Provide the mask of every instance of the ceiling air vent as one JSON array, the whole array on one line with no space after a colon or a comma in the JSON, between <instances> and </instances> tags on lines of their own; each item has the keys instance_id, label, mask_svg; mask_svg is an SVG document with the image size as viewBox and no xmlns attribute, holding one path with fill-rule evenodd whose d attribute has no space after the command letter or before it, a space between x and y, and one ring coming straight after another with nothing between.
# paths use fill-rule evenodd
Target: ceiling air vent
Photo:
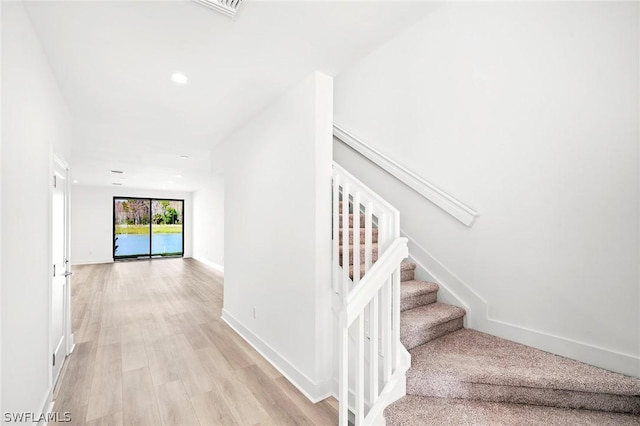
<instances>
[{"instance_id":1,"label":"ceiling air vent","mask_svg":"<svg viewBox=\"0 0 640 426\"><path fill-rule=\"evenodd\" d=\"M242 0L192 0L196 2L219 12L225 15L234 17Z\"/></svg>"}]
</instances>

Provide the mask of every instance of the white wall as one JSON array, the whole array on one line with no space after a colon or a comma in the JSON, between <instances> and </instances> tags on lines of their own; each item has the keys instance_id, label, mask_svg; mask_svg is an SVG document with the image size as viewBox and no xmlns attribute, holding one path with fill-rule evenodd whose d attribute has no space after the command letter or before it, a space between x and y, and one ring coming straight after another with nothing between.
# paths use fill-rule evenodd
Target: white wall
<instances>
[{"instance_id":1,"label":"white wall","mask_svg":"<svg viewBox=\"0 0 640 426\"><path fill-rule=\"evenodd\" d=\"M51 243L50 195L52 180L51 163L53 151L68 161L71 147L71 133L70 116L22 4L2 2L2 163L1 167L2 217L1 233L2 259L1 281L2 285L2 412L40 412L50 391L49 310L50 303Z\"/></svg>"},{"instance_id":2,"label":"white wall","mask_svg":"<svg viewBox=\"0 0 640 426\"><path fill-rule=\"evenodd\" d=\"M224 179L220 176L213 176L204 187L198 190L193 193L193 225L194 229L193 242L193 258L223 271L224 265Z\"/></svg>"},{"instance_id":3,"label":"white wall","mask_svg":"<svg viewBox=\"0 0 640 426\"><path fill-rule=\"evenodd\" d=\"M71 264L109 263L113 261L113 196L160 198L184 199L184 257L191 257L192 253L193 230L191 193L185 192L134 189L123 187L108 187L73 185L71 199Z\"/></svg>"},{"instance_id":4,"label":"white wall","mask_svg":"<svg viewBox=\"0 0 640 426\"><path fill-rule=\"evenodd\" d=\"M314 401L327 396L331 393L331 261L331 172L332 78L315 72L269 106L226 140L219 153L224 156L225 201L224 206L225 230L225 276L223 317Z\"/></svg>"},{"instance_id":5,"label":"white wall","mask_svg":"<svg viewBox=\"0 0 640 426\"><path fill-rule=\"evenodd\" d=\"M343 146L336 146L335 158L401 210L403 231L426 250L414 254L444 271L452 286L471 297L466 302L475 307L473 325L504 336L628 374L640 375L639 236L639 3L582 2L560 3L447 3L335 79L335 122L409 169L466 203L481 214L471 230ZM471 299L485 300L488 310Z\"/></svg>"}]
</instances>

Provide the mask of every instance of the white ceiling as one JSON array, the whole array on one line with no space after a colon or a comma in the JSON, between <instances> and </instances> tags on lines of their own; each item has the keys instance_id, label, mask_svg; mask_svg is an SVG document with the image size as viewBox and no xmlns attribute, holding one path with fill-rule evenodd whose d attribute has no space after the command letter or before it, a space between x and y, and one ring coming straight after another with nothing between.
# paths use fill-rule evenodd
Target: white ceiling
<instances>
[{"instance_id":1,"label":"white ceiling","mask_svg":"<svg viewBox=\"0 0 640 426\"><path fill-rule=\"evenodd\" d=\"M74 118L73 156L71 160L73 176L82 184L104 186L118 181L129 187L193 191L201 186L210 172L211 148L282 92L315 70L334 75L422 17L435 7L433 3L397 2L286 2L244 1L234 20L191 1L154 2L137 1L73 2L45 1L24 3ZM169 80L173 71L183 71L189 79L187 86L176 86ZM111 174L112 169L125 170L123 177Z\"/></svg>"}]
</instances>

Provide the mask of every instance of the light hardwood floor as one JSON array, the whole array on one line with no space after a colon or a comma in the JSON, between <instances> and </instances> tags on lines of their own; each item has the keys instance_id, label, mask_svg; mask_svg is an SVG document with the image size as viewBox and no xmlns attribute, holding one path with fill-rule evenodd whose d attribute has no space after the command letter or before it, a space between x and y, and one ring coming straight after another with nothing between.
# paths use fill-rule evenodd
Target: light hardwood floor
<instances>
[{"instance_id":1,"label":"light hardwood floor","mask_svg":"<svg viewBox=\"0 0 640 426\"><path fill-rule=\"evenodd\" d=\"M220 319L223 294L223 277L193 259L160 259L156 260L81 266L75 267L72 288L73 328L75 336L75 350L68 359L54 396L56 412L71 412L72 424L101 425L266 425L337 424L337 401L331 398L314 405L226 324Z\"/></svg>"}]
</instances>

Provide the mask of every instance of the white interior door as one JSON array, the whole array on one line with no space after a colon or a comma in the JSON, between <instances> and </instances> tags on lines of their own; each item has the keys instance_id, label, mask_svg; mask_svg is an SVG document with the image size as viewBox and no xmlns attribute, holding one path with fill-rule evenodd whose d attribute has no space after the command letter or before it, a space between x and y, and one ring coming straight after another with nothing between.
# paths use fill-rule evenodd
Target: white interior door
<instances>
[{"instance_id":1,"label":"white interior door","mask_svg":"<svg viewBox=\"0 0 640 426\"><path fill-rule=\"evenodd\" d=\"M66 338L67 320L66 316L67 308L67 292L70 275L68 257L68 243L67 239L68 213L67 193L68 189L67 181L68 171L57 162L54 162L54 177L52 203L52 250L53 266L51 318L51 337L50 341L52 357L52 387L56 384L65 358L67 354L67 345Z\"/></svg>"}]
</instances>

